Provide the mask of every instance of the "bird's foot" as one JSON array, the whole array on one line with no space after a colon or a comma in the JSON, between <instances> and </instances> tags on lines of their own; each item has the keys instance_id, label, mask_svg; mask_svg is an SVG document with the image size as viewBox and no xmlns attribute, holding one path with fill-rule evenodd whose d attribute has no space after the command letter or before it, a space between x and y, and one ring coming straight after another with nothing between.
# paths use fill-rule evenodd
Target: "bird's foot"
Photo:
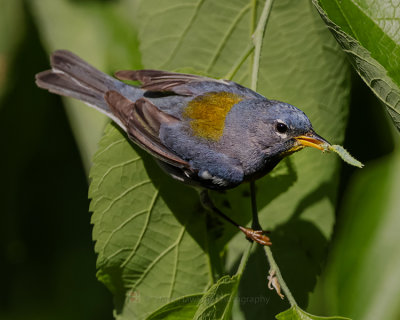
<instances>
[{"instance_id":1,"label":"bird's foot","mask_svg":"<svg viewBox=\"0 0 400 320\"><path fill-rule=\"evenodd\" d=\"M245 234L246 238L250 240L250 241L254 241L262 245L267 246L271 246L272 244L269 237L265 235L267 232L268 231L259 230L255 230L253 229L240 226L239 225L239 229Z\"/></svg>"}]
</instances>

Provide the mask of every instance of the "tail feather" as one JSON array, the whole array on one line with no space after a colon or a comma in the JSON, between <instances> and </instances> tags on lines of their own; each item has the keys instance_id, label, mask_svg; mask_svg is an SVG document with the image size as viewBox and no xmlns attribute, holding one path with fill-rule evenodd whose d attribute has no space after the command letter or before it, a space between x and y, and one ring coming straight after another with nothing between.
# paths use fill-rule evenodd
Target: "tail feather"
<instances>
[{"instance_id":1,"label":"tail feather","mask_svg":"<svg viewBox=\"0 0 400 320\"><path fill-rule=\"evenodd\" d=\"M58 50L53 53L51 57L51 65L54 70L63 72L69 75L74 78L80 82L84 85L94 90L99 91L104 94L107 90L115 90L115 83L119 81L98 70L90 65L74 54L66 50Z\"/></svg>"},{"instance_id":2,"label":"tail feather","mask_svg":"<svg viewBox=\"0 0 400 320\"><path fill-rule=\"evenodd\" d=\"M96 69L71 52L64 50L58 50L53 53L51 57L51 63L52 69L36 74L36 84L41 88L46 89L53 93L78 99L97 109L108 116L121 125L120 121L114 116L109 108L107 103L104 98L105 93L110 90L117 90L122 84L121 82Z\"/></svg>"},{"instance_id":3,"label":"tail feather","mask_svg":"<svg viewBox=\"0 0 400 320\"><path fill-rule=\"evenodd\" d=\"M95 104L104 97L101 92L93 89L89 90L74 79L64 73L54 72L54 70L47 70L36 75L36 84L40 87L48 90L53 93L59 94L64 96L73 97L82 100L91 104Z\"/></svg>"}]
</instances>

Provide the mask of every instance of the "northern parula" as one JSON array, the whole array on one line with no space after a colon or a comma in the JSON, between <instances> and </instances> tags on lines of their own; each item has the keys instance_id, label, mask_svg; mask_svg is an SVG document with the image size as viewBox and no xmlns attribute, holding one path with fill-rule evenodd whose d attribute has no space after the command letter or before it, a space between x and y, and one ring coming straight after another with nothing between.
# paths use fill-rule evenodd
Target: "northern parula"
<instances>
[{"instance_id":1,"label":"northern parula","mask_svg":"<svg viewBox=\"0 0 400 320\"><path fill-rule=\"evenodd\" d=\"M129 138L154 157L165 171L175 179L187 184L208 189L223 190L233 188L244 182L254 180L263 176L272 170L283 158L307 146L325 150L329 143L314 132L310 120L301 110L287 103L268 99L257 93L232 81L214 79L202 76L153 70L119 71L115 75L118 80L96 69L69 51L60 50L53 53L51 57L51 69L35 75L37 85L53 93L78 99L108 116L125 131ZM250 239L269 246L270 240L262 231L243 227L234 222L215 207L208 196L207 192L203 192L200 197L205 206L221 215L240 229ZM140 87L126 84L119 80L132 80L142 82Z\"/></svg>"}]
</instances>

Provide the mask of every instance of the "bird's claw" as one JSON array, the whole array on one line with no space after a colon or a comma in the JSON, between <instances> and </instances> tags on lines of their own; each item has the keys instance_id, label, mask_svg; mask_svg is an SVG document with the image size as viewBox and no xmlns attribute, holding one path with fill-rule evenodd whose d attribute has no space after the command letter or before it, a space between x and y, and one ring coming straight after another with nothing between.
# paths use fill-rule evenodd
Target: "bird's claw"
<instances>
[{"instance_id":1,"label":"bird's claw","mask_svg":"<svg viewBox=\"0 0 400 320\"><path fill-rule=\"evenodd\" d=\"M245 234L246 238L252 241L254 241L262 245L267 246L271 246L272 244L269 237L264 234L269 232L261 230L253 230L253 229L240 226L239 229Z\"/></svg>"}]
</instances>

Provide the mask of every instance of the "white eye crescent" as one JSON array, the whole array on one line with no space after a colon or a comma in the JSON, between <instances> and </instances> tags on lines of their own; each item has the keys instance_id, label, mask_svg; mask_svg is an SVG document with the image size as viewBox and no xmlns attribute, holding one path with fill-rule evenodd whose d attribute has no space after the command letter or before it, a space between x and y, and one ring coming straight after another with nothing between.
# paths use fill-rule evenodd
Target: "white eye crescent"
<instances>
[{"instance_id":1,"label":"white eye crescent","mask_svg":"<svg viewBox=\"0 0 400 320\"><path fill-rule=\"evenodd\" d=\"M276 128L277 132L281 134L285 134L288 130L288 126L284 123L282 121L278 121L276 124Z\"/></svg>"}]
</instances>

